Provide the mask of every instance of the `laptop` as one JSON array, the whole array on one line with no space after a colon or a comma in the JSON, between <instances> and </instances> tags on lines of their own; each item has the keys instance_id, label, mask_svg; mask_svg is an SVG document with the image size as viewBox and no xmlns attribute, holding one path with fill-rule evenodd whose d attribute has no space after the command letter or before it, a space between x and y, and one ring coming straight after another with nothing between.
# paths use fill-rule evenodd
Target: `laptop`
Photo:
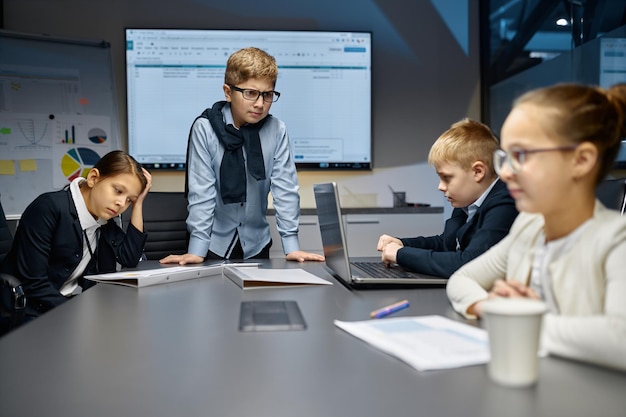
<instances>
[{"instance_id":1,"label":"laptop","mask_svg":"<svg viewBox=\"0 0 626 417\"><path fill-rule=\"evenodd\" d=\"M336 277L349 287L358 288L379 288L383 286L422 286L445 285L448 279L409 272L396 265L388 267L379 260L375 261L371 258L349 258L349 254L345 234L337 185L334 181L330 183L313 184L318 220L326 263Z\"/></svg>"}]
</instances>

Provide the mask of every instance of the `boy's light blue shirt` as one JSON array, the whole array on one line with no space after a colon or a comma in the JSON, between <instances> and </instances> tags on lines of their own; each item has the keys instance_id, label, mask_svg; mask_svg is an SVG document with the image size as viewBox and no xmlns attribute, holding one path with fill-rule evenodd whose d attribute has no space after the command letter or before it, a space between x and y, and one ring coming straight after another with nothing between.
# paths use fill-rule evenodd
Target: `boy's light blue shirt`
<instances>
[{"instance_id":1,"label":"boy's light blue shirt","mask_svg":"<svg viewBox=\"0 0 626 417\"><path fill-rule=\"evenodd\" d=\"M204 257L209 250L221 256L225 256L236 230L246 258L256 255L268 244L271 238L266 216L268 203L268 195L271 191L276 214L277 226L285 254L299 250L298 234L299 216L299 188L296 171L285 123L272 116L259 131L265 167L266 179L258 181L247 174L246 203L223 204L220 191L219 172L224 151L207 118L198 118L192 127L189 149L188 186L189 211L187 225L190 235L188 253ZM234 124L229 103L222 110L226 124ZM244 148L244 160L247 158Z\"/></svg>"},{"instance_id":2,"label":"boy's light blue shirt","mask_svg":"<svg viewBox=\"0 0 626 417\"><path fill-rule=\"evenodd\" d=\"M471 204L467 207L462 209L468 214L468 216L466 221L469 222L475 214L486 198L496 183L500 179L497 177L491 184L475 202Z\"/></svg>"}]
</instances>

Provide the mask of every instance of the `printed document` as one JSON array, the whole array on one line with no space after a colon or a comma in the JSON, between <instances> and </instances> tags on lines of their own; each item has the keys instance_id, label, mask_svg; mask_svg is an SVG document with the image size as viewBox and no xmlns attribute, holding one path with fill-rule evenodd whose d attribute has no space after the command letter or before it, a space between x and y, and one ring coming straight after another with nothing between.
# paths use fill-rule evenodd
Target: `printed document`
<instances>
[{"instance_id":1,"label":"printed document","mask_svg":"<svg viewBox=\"0 0 626 417\"><path fill-rule=\"evenodd\" d=\"M242 289L271 287L290 286L313 285L332 285L332 283L300 268L276 269L255 268L253 269L230 265L225 266L223 272L225 276L229 278Z\"/></svg>"},{"instance_id":2,"label":"printed document","mask_svg":"<svg viewBox=\"0 0 626 417\"><path fill-rule=\"evenodd\" d=\"M336 326L354 336L368 343L386 353L396 357L419 371L460 367L487 363L490 358L487 333L485 330L478 328L440 316L428 316L406 317L379 319L353 322L335 321Z\"/></svg>"}]
</instances>

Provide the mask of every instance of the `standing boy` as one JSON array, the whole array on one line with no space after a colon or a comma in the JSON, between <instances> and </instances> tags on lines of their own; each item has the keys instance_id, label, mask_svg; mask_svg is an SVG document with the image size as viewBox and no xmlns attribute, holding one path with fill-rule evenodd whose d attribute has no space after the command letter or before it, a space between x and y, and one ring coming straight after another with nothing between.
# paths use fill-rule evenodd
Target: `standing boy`
<instances>
[{"instance_id":1,"label":"standing boy","mask_svg":"<svg viewBox=\"0 0 626 417\"><path fill-rule=\"evenodd\" d=\"M223 89L226 101L217 102L194 121L191 129L187 153L187 170L186 183L189 205L187 224L190 235L188 253L181 255L169 255L160 262L184 264L202 262L206 259L235 259L268 258L272 243L267 218L268 194L272 193L278 228L287 260L302 261L310 260L323 261L322 255L300 251L298 239L299 211L298 179L285 124L268 113L272 105L281 94L274 90L278 74L278 69L274 58L258 48L244 48L232 54L228 59Z\"/></svg>"},{"instance_id":2,"label":"standing boy","mask_svg":"<svg viewBox=\"0 0 626 417\"><path fill-rule=\"evenodd\" d=\"M415 272L448 278L461 266L485 252L507 234L518 213L514 201L509 194L505 184L498 177L493 166L493 154L499 147L497 139L486 125L469 119L464 119L454 124L436 140L429 153L429 164L435 168L440 180L438 189L442 192L454 208L451 218L446 221L443 234L429 237L399 238L383 235L379 238L377 249L382 252L382 261L387 264L394 263Z\"/></svg>"}]
</instances>

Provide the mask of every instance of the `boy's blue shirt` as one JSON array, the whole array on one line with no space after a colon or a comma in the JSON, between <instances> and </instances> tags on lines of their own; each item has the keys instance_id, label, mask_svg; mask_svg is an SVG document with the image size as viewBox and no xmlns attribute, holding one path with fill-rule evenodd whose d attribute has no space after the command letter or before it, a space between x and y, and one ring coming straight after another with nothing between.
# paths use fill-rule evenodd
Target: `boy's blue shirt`
<instances>
[{"instance_id":1,"label":"boy's blue shirt","mask_svg":"<svg viewBox=\"0 0 626 417\"><path fill-rule=\"evenodd\" d=\"M259 132L267 179L258 181L247 174L246 203L223 204L220 194L219 172L224 151L217 138L207 118L200 117L195 120L190 133L188 155L188 174L187 178L189 209L187 224L190 235L188 252L202 257L206 256L208 250L225 257L236 230L246 258L256 255L269 243L271 238L266 216L268 204L268 196L271 191L276 215L277 225L285 254L299 249L298 235L299 213L299 188L296 169L285 124L275 117L267 116L270 118ZM233 123L230 105L226 105L222 110L226 124Z\"/></svg>"}]
</instances>

